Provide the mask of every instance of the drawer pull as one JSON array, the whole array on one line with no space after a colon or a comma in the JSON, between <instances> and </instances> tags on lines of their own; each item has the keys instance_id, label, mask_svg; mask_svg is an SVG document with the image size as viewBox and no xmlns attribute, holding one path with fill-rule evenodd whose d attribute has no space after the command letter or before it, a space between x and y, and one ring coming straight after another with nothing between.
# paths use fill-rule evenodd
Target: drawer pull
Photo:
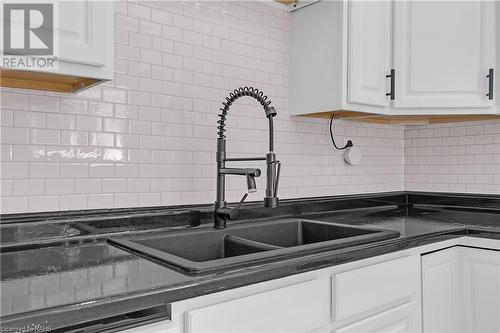
<instances>
[{"instance_id":1,"label":"drawer pull","mask_svg":"<svg viewBox=\"0 0 500 333\"><path fill-rule=\"evenodd\" d=\"M486 97L487 95L489 100L493 100L494 96L494 69L490 67L488 75L486 76L488 79L488 92L486 95Z\"/></svg>"}]
</instances>

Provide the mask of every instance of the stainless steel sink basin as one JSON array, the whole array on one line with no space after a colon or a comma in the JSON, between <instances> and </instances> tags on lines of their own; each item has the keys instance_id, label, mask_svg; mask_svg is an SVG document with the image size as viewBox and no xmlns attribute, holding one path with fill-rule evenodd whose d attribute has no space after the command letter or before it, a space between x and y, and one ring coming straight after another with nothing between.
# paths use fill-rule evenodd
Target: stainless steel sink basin
<instances>
[{"instance_id":1,"label":"stainless steel sink basin","mask_svg":"<svg viewBox=\"0 0 500 333\"><path fill-rule=\"evenodd\" d=\"M251 223L246 223L230 226L226 229L204 229L144 235L120 238L114 238L107 240L112 244L119 247L176 267L191 273L199 273L236 267L247 264L271 261L284 257L293 257L317 252L337 249L399 237L399 232L309 220L299 219L286 219Z\"/></svg>"}]
</instances>

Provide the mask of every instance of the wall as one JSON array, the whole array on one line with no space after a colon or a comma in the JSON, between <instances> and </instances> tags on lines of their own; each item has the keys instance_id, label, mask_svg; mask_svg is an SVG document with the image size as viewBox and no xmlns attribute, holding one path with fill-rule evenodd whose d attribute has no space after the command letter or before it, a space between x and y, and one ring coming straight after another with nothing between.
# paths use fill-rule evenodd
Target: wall
<instances>
[{"instance_id":1,"label":"wall","mask_svg":"<svg viewBox=\"0 0 500 333\"><path fill-rule=\"evenodd\" d=\"M362 166L350 167L343 163L341 153L333 149L329 140L327 121L290 117L287 113L289 14L259 2L160 2L115 2L115 80L76 95L67 95L20 90L3 89L1 97L1 139L2 213L164 205L213 202L215 195L215 147L217 111L229 91L242 85L252 85L261 89L267 94L278 112L276 120L276 152L283 165L279 196L284 198L402 190L404 177L404 146L403 127L363 125L340 121L334 126L340 142L347 136L363 150ZM267 122L255 101L241 99L232 107L228 121L228 149L231 156L263 155L267 149ZM239 177L228 177L228 200L239 200L246 190L245 180ZM264 176L258 179L259 192L250 196L249 200L262 200Z\"/></svg>"},{"instance_id":2,"label":"wall","mask_svg":"<svg viewBox=\"0 0 500 333\"><path fill-rule=\"evenodd\" d=\"M422 126L408 126L404 132L405 140L405 189L419 191L462 192L500 194L500 121L477 122Z\"/></svg>"}]
</instances>

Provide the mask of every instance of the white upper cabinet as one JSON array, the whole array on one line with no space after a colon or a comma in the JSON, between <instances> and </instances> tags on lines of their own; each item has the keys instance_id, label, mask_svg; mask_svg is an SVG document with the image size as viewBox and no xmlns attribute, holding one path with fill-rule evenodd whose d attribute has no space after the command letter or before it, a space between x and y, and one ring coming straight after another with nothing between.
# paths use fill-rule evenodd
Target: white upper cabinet
<instances>
[{"instance_id":1,"label":"white upper cabinet","mask_svg":"<svg viewBox=\"0 0 500 333\"><path fill-rule=\"evenodd\" d=\"M489 86L487 76L490 68L495 69L495 1L426 1L406 0L408 1L394 1L394 67L397 73L395 107L400 108L463 108L490 107L494 105L494 100L487 97Z\"/></svg>"},{"instance_id":2,"label":"white upper cabinet","mask_svg":"<svg viewBox=\"0 0 500 333\"><path fill-rule=\"evenodd\" d=\"M114 43L113 38L114 6L112 1L103 1L82 0L78 1L63 1L59 2L59 25L58 29L59 43L59 67L58 72L61 74L95 78L108 80L113 78L113 49Z\"/></svg>"},{"instance_id":3,"label":"white upper cabinet","mask_svg":"<svg viewBox=\"0 0 500 333\"><path fill-rule=\"evenodd\" d=\"M391 3L387 1L350 1L348 9L348 46L347 57L348 103L385 107L389 105L389 100L386 95L388 87L386 75L390 73L391 41Z\"/></svg>"},{"instance_id":4,"label":"white upper cabinet","mask_svg":"<svg viewBox=\"0 0 500 333\"><path fill-rule=\"evenodd\" d=\"M290 112L295 115L337 111L354 111L386 115L442 115L465 114L497 114L500 108L495 105L497 88L495 84L496 75L497 51L496 40L497 28L496 17L500 11L500 3L488 0L466 1L424 1L418 0L396 1L374 0L370 1L354 0L337 1L319 1L292 12L292 23L290 57Z\"/></svg>"},{"instance_id":5,"label":"white upper cabinet","mask_svg":"<svg viewBox=\"0 0 500 333\"><path fill-rule=\"evenodd\" d=\"M108 62L106 50L111 40L112 34L112 28L106 27L106 23L110 20L109 13L112 8L112 2L84 0L86 1L61 1L59 4L60 17L59 24L60 60L64 61L85 64L102 67Z\"/></svg>"},{"instance_id":6,"label":"white upper cabinet","mask_svg":"<svg viewBox=\"0 0 500 333\"><path fill-rule=\"evenodd\" d=\"M391 100L386 95L389 84L386 76L390 71L391 39L391 1L319 1L292 13L292 25L290 55L290 109L292 114L303 114L341 110L348 110L384 113Z\"/></svg>"},{"instance_id":7,"label":"white upper cabinet","mask_svg":"<svg viewBox=\"0 0 500 333\"><path fill-rule=\"evenodd\" d=\"M5 87L33 89L69 93L76 92L104 81L113 79L114 74L113 67L114 33L114 1L77 0L73 1L61 1L53 0L53 23L54 53L48 56L54 65L29 68L20 68L8 67L2 68L0 86Z\"/></svg>"}]
</instances>

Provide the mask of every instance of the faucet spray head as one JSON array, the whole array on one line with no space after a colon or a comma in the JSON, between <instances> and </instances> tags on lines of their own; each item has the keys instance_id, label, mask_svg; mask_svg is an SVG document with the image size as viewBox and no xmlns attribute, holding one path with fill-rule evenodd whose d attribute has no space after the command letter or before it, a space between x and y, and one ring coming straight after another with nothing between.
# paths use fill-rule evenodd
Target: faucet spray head
<instances>
[{"instance_id":1,"label":"faucet spray head","mask_svg":"<svg viewBox=\"0 0 500 333\"><path fill-rule=\"evenodd\" d=\"M249 174L246 175L247 183L248 193L255 193L257 190L256 186L255 177Z\"/></svg>"}]
</instances>

